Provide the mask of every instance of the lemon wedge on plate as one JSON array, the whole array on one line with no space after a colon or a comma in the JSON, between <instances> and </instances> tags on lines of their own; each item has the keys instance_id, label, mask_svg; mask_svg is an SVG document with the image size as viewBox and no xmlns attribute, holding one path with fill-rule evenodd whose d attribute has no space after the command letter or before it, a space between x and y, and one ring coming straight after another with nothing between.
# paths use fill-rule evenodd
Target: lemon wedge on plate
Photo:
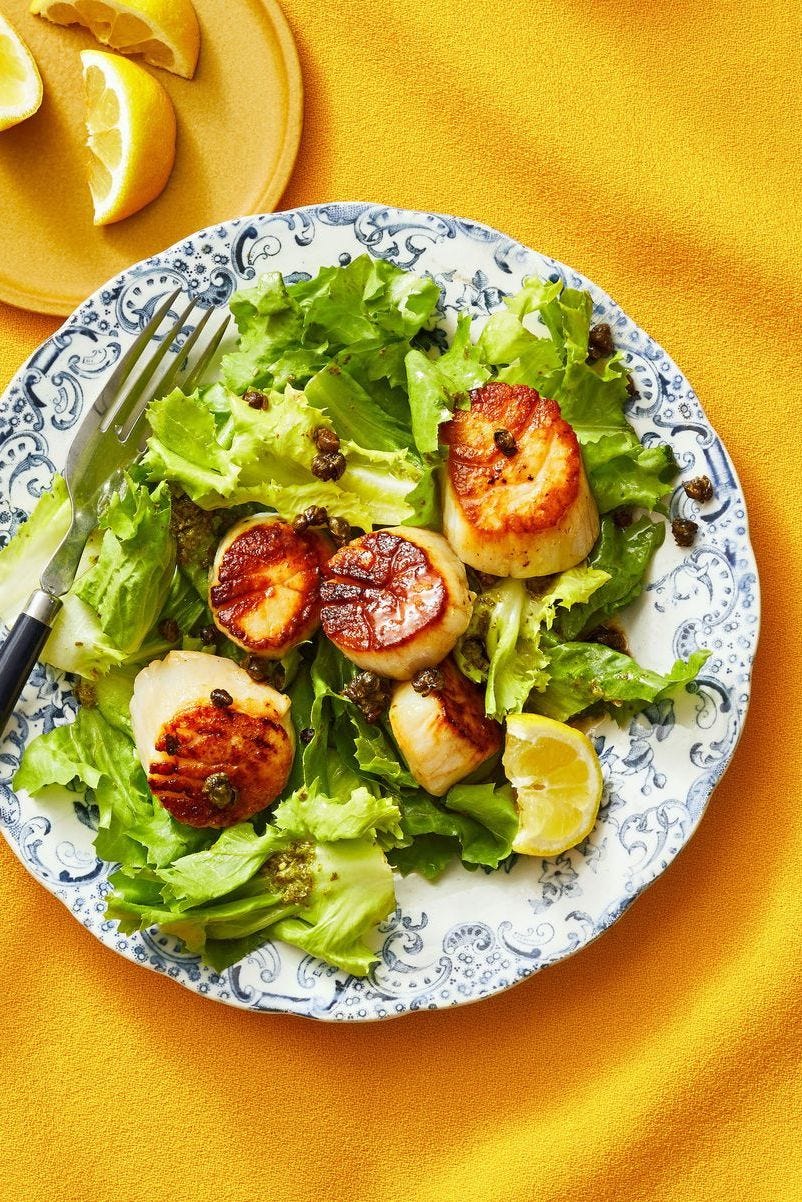
<instances>
[{"instance_id":1,"label":"lemon wedge on plate","mask_svg":"<svg viewBox=\"0 0 802 1202\"><path fill-rule=\"evenodd\" d=\"M519 814L519 827L512 850L523 854L548 857L557 855L576 845L589 834L595 823L603 791L603 778L598 757L589 739L579 730L545 717L532 714L509 715L503 760L506 776L516 791Z\"/></svg>"},{"instance_id":2,"label":"lemon wedge on plate","mask_svg":"<svg viewBox=\"0 0 802 1202\"><path fill-rule=\"evenodd\" d=\"M126 59L102 51L86 50L81 53L86 99L87 143L90 151L89 184L94 205L94 224L105 225L118 221L139 210L161 193L171 173L175 156L176 119L171 100L160 83L142 67Z\"/></svg>"},{"instance_id":3,"label":"lemon wedge on plate","mask_svg":"<svg viewBox=\"0 0 802 1202\"><path fill-rule=\"evenodd\" d=\"M0 12L0 131L7 129L33 115L41 105L43 94L42 80L35 62L28 48L4 16Z\"/></svg>"},{"instance_id":4,"label":"lemon wedge on plate","mask_svg":"<svg viewBox=\"0 0 802 1202\"><path fill-rule=\"evenodd\" d=\"M200 47L200 33L197 16L190 0L128 0L124 3L119 0L32 0L30 11L60 25L80 24L88 28L97 40L113 49L129 55L140 55L150 64L189 79L194 75Z\"/></svg>"}]
</instances>

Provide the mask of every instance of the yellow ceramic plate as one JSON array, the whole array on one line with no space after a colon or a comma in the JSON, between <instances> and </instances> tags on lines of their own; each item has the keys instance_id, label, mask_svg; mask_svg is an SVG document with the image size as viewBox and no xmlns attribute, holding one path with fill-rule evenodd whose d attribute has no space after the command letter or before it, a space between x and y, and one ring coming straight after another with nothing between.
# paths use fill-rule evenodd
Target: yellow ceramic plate
<instances>
[{"instance_id":1,"label":"yellow ceramic plate","mask_svg":"<svg viewBox=\"0 0 802 1202\"><path fill-rule=\"evenodd\" d=\"M29 46L42 74L45 92L42 106L34 116L0 135L0 300L41 312L66 315L107 279L197 230L243 213L257 213L272 209L286 186L297 153L302 121L302 84L296 49L286 19L274 0L194 0L203 33L199 65L192 82L148 67L170 93L178 118L176 166L162 195L139 213L109 228L94 228L86 171L84 98L79 51L99 44L80 27L59 28L28 13L29 0L2 0L2 9Z\"/></svg>"}]
</instances>

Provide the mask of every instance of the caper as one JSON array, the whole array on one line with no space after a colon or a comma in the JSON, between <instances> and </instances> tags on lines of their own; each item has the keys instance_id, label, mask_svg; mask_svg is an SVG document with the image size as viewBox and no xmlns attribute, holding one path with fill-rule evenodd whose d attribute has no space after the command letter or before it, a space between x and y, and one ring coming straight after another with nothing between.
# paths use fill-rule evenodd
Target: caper
<instances>
[{"instance_id":1,"label":"caper","mask_svg":"<svg viewBox=\"0 0 802 1202\"><path fill-rule=\"evenodd\" d=\"M697 502L703 503L712 499L714 495L713 485L710 479L707 475L702 475L684 483L683 486L686 495Z\"/></svg>"},{"instance_id":2,"label":"caper","mask_svg":"<svg viewBox=\"0 0 802 1202\"><path fill-rule=\"evenodd\" d=\"M262 410L269 408L269 402L265 393L255 389L248 389L243 395L242 399L253 409Z\"/></svg>"},{"instance_id":3,"label":"caper","mask_svg":"<svg viewBox=\"0 0 802 1202\"><path fill-rule=\"evenodd\" d=\"M225 772L217 772L209 775L205 780L202 791L212 805L218 809L223 809L233 805L237 797L237 793L228 776Z\"/></svg>"},{"instance_id":4,"label":"caper","mask_svg":"<svg viewBox=\"0 0 802 1202\"><path fill-rule=\"evenodd\" d=\"M444 678L441 669L430 667L419 671L413 676L411 682L413 689L424 697L435 691L441 690L444 685Z\"/></svg>"},{"instance_id":5,"label":"caper","mask_svg":"<svg viewBox=\"0 0 802 1202\"><path fill-rule=\"evenodd\" d=\"M503 428L495 431L493 436L496 447L508 458L514 456L518 450L518 445L516 439L508 429Z\"/></svg>"},{"instance_id":6,"label":"caper","mask_svg":"<svg viewBox=\"0 0 802 1202\"><path fill-rule=\"evenodd\" d=\"M603 322L590 327L588 342L588 353L587 358L588 362L594 362L599 359L611 357L615 351L611 328L608 323Z\"/></svg>"},{"instance_id":7,"label":"caper","mask_svg":"<svg viewBox=\"0 0 802 1202\"><path fill-rule=\"evenodd\" d=\"M312 439L318 451L325 453L333 453L340 451L340 439L335 431L325 426L318 426L312 433Z\"/></svg>"},{"instance_id":8,"label":"caper","mask_svg":"<svg viewBox=\"0 0 802 1202\"><path fill-rule=\"evenodd\" d=\"M322 481L338 481L346 470L346 458L340 451L336 452L318 452L312 460L311 471L314 476Z\"/></svg>"},{"instance_id":9,"label":"caper","mask_svg":"<svg viewBox=\"0 0 802 1202\"><path fill-rule=\"evenodd\" d=\"M698 528L698 524L690 520L681 518L675 518L672 522L671 527L674 538L678 546L685 547L689 547L693 545Z\"/></svg>"}]
</instances>

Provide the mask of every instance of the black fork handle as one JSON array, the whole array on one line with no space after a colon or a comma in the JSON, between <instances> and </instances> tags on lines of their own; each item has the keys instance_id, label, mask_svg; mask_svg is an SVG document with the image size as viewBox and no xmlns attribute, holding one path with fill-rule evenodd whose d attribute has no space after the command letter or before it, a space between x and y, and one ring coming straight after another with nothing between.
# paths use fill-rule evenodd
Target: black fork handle
<instances>
[{"instance_id":1,"label":"black fork handle","mask_svg":"<svg viewBox=\"0 0 802 1202\"><path fill-rule=\"evenodd\" d=\"M3 734L23 689L51 631L52 624L61 606L60 600L38 589L29 600L24 610L17 618L0 650L0 737Z\"/></svg>"}]
</instances>

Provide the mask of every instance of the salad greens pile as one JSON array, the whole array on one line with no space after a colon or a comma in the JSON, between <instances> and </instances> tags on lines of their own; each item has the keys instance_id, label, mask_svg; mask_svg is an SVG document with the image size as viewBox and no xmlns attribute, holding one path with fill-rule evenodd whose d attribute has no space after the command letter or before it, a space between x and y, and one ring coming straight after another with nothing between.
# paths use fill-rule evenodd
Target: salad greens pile
<instances>
[{"instance_id":1,"label":"salad greens pile","mask_svg":"<svg viewBox=\"0 0 802 1202\"><path fill-rule=\"evenodd\" d=\"M491 379L527 384L557 401L577 435L602 519L600 536L586 562L549 579L471 582L477 594L471 623L454 652L460 669L483 688L487 713L499 720L524 708L563 720L603 710L622 721L692 680L707 656L699 651L663 676L587 636L637 597L666 530L660 512L678 471L670 446L655 441L643 446L625 415L628 375L621 355L589 355L592 306L588 293L531 279L474 336L470 317L462 313L446 350L437 324L440 289L436 283L365 255L291 284L272 272L230 301L239 329L238 347L222 360L219 381L187 395L177 390L151 404L148 447L103 511L42 657L47 664L80 677L75 721L48 730L27 746L13 785L32 794L53 784L81 790L96 828L96 853L114 864L107 912L127 933L157 924L221 971L270 937L284 940L349 972L365 975L374 959L375 928L395 907L392 868L436 878L453 859L488 872L509 861L518 820L514 797L496 762L436 800L419 787L401 758L386 721L371 725L343 692L356 670L323 635L293 651L280 665L282 687L290 694L298 748L288 786L272 810L221 831L183 826L152 796L133 741L129 708L135 676L143 665L177 647L241 658L243 653L225 640L210 649L199 635L211 619L207 601L208 571L216 543L233 520L268 508L288 520L311 505L323 506L361 531L384 525L439 526L438 474L444 461L437 430L474 388ZM0 556L0 617L12 620L69 524L69 501L58 476ZM312 473L312 431L323 424L337 431L348 468L339 480L322 481ZM268 395L266 407L252 407L243 396L255 389ZM642 511L628 526L614 520L622 506Z\"/></svg>"}]
</instances>

